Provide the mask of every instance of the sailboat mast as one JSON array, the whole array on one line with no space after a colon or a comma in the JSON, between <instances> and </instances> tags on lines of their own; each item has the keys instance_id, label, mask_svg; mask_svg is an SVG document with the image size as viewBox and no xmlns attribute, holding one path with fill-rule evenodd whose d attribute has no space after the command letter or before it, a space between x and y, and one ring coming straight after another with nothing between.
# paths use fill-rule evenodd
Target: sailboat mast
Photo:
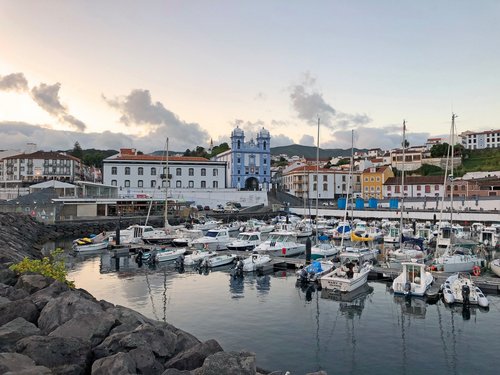
<instances>
[{"instance_id":1,"label":"sailboat mast","mask_svg":"<svg viewBox=\"0 0 500 375\"><path fill-rule=\"evenodd\" d=\"M404 192L405 180L404 182L405 174L405 160L406 138L406 124L404 119L403 124L403 132L402 151L401 184L401 192L402 196L401 200L400 217L400 242L400 249L402 248L403 238L403 226L404 204L404 200L405 196Z\"/></svg>"},{"instance_id":2,"label":"sailboat mast","mask_svg":"<svg viewBox=\"0 0 500 375\"><path fill-rule=\"evenodd\" d=\"M450 140L451 157L450 158L451 162L450 173L450 224L452 227L453 223L453 206L454 184L454 150L455 118L458 116L453 113L452 114L452 120ZM452 228L449 229L452 231L453 232Z\"/></svg>"},{"instance_id":3,"label":"sailboat mast","mask_svg":"<svg viewBox=\"0 0 500 375\"><path fill-rule=\"evenodd\" d=\"M164 221L164 226L166 230L169 226L168 219L168 195L169 175L169 140L167 136L166 143L166 169L165 176L166 174L165 191L165 200Z\"/></svg>"},{"instance_id":4,"label":"sailboat mast","mask_svg":"<svg viewBox=\"0 0 500 375\"><path fill-rule=\"evenodd\" d=\"M353 173L354 169L354 131L352 128L351 133L351 152L350 171L350 176L349 178L351 181ZM354 203L353 190L351 193L351 220L353 220ZM352 189L353 184L352 181L350 186Z\"/></svg>"},{"instance_id":5,"label":"sailboat mast","mask_svg":"<svg viewBox=\"0 0 500 375\"><path fill-rule=\"evenodd\" d=\"M318 116L317 136L317 140L316 161L316 233L317 231L318 210L319 196L319 149L320 145L319 141L320 129L320 119Z\"/></svg>"}]
</instances>

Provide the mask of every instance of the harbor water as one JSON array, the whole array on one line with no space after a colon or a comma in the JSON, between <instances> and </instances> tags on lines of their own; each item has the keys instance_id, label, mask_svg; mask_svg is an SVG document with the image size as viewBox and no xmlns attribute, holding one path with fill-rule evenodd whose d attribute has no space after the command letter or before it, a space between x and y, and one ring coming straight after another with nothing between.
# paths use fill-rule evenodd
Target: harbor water
<instances>
[{"instance_id":1,"label":"harbor water","mask_svg":"<svg viewBox=\"0 0 500 375\"><path fill-rule=\"evenodd\" d=\"M388 283L380 282L369 282L367 287L354 294L339 297L313 287L298 285L293 271L282 271L260 276L251 274L235 279L230 273L228 267L200 273L187 267L180 273L171 263L154 268L146 266L139 268L131 256L114 258L107 252L84 258L74 258L69 275L79 288L84 288L97 298L131 308L153 319L164 320L196 336L201 340L216 339L226 351L248 350L255 353L258 367L270 370L287 370L296 375L325 369L330 374L423 374L496 374L498 370L496 363L498 335L500 331L500 295L489 295L490 310L475 307L464 309L460 306L449 307L441 301L430 304L421 299L407 300L393 296Z\"/></svg>"}]
</instances>

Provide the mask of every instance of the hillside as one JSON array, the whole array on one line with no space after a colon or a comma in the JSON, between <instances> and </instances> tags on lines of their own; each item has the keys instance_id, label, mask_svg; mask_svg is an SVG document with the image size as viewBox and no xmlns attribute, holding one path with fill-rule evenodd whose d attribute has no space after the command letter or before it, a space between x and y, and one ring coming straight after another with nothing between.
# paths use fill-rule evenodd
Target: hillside
<instances>
[{"instance_id":1,"label":"hillside","mask_svg":"<svg viewBox=\"0 0 500 375\"><path fill-rule=\"evenodd\" d=\"M458 168L458 173L464 174L468 172L489 171L496 171L500 170L500 148L493 149L471 150L466 150L464 154L463 163L462 167Z\"/></svg>"},{"instance_id":2,"label":"hillside","mask_svg":"<svg viewBox=\"0 0 500 375\"><path fill-rule=\"evenodd\" d=\"M295 144L292 145L275 147L271 147L271 155L276 155L285 154L289 156L303 156L308 159L316 159L316 147L312 146L306 146ZM346 156L346 157L351 155L351 149L323 149L319 148L319 158L325 160L323 159L328 159L334 156ZM366 153L367 149L360 149L354 148L354 152L361 151Z\"/></svg>"}]
</instances>

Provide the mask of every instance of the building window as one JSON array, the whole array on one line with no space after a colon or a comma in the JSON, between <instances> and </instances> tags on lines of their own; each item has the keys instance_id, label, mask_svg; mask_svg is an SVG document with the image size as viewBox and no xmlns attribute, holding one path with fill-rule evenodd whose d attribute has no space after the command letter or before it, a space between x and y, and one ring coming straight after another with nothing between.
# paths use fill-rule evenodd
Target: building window
<instances>
[{"instance_id":1,"label":"building window","mask_svg":"<svg viewBox=\"0 0 500 375\"><path fill-rule=\"evenodd\" d=\"M425 185L425 193L430 193L431 189L430 185Z\"/></svg>"},{"instance_id":2,"label":"building window","mask_svg":"<svg viewBox=\"0 0 500 375\"><path fill-rule=\"evenodd\" d=\"M370 180L372 182L374 182L375 181L374 177L371 177Z\"/></svg>"},{"instance_id":3,"label":"building window","mask_svg":"<svg viewBox=\"0 0 500 375\"><path fill-rule=\"evenodd\" d=\"M151 180L150 186L152 187L150 188L155 188L156 186L156 181L155 180Z\"/></svg>"},{"instance_id":4,"label":"building window","mask_svg":"<svg viewBox=\"0 0 500 375\"><path fill-rule=\"evenodd\" d=\"M188 183L188 187L190 188L194 188L194 181L190 180Z\"/></svg>"},{"instance_id":5,"label":"building window","mask_svg":"<svg viewBox=\"0 0 500 375\"><path fill-rule=\"evenodd\" d=\"M421 185L417 185L417 191L421 191Z\"/></svg>"},{"instance_id":6,"label":"building window","mask_svg":"<svg viewBox=\"0 0 500 375\"><path fill-rule=\"evenodd\" d=\"M400 193L401 191L400 186L398 185L396 186L395 187L395 193Z\"/></svg>"},{"instance_id":7,"label":"building window","mask_svg":"<svg viewBox=\"0 0 500 375\"><path fill-rule=\"evenodd\" d=\"M111 174L113 175L117 175L117 167L112 167L111 170Z\"/></svg>"},{"instance_id":8,"label":"building window","mask_svg":"<svg viewBox=\"0 0 500 375\"><path fill-rule=\"evenodd\" d=\"M241 163L241 159L239 158L237 158L237 163L240 164Z\"/></svg>"},{"instance_id":9,"label":"building window","mask_svg":"<svg viewBox=\"0 0 500 375\"><path fill-rule=\"evenodd\" d=\"M405 185L404 187L404 191L407 191L408 190L408 186Z\"/></svg>"},{"instance_id":10,"label":"building window","mask_svg":"<svg viewBox=\"0 0 500 375\"><path fill-rule=\"evenodd\" d=\"M176 188L181 188L181 181L176 181Z\"/></svg>"},{"instance_id":11,"label":"building window","mask_svg":"<svg viewBox=\"0 0 500 375\"><path fill-rule=\"evenodd\" d=\"M377 186L376 189L377 192L380 192L380 186Z\"/></svg>"},{"instance_id":12,"label":"building window","mask_svg":"<svg viewBox=\"0 0 500 375\"><path fill-rule=\"evenodd\" d=\"M130 187L130 180L125 180L124 183L125 188L126 187Z\"/></svg>"},{"instance_id":13,"label":"building window","mask_svg":"<svg viewBox=\"0 0 500 375\"><path fill-rule=\"evenodd\" d=\"M139 167L138 170L138 175L143 175L143 167Z\"/></svg>"},{"instance_id":14,"label":"building window","mask_svg":"<svg viewBox=\"0 0 500 375\"><path fill-rule=\"evenodd\" d=\"M182 175L181 172L181 168L176 168L176 176L181 176Z\"/></svg>"},{"instance_id":15,"label":"building window","mask_svg":"<svg viewBox=\"0 0 500 375\"><path fill-rule=\"evenodd\" d=\"M327 177L325 174L323 177L323 182L326 182L327 181Z\"/></svg>"},{"instance_id":16,"label":"building window","mask_svg":"<svg viewBox=\"0 0 500 375\"><path fill-rule=\"evenodd\" d=\"M156 175L156 168L155 167L151 167L151 175Z\"/></svg>"},{"instance_id":17,"label":"building window","mask_svg":"<svg viewBox=\"0 0 500 375\"><path fill-rule=\"evenodd\" d=\"M213 181L213 188L218 188L218 181Z\"/></svg>"},{"instance_id":18,"label":"building window","mask_svg":"<svg viewBox=\"0 0 500 375\"><path fill-rule=\"evenodd\" d=\"M263 143L263 148L265 151L267 147L267 143L265 140Z\"/></svg>"},{"instance_id":19,"label":"building window","mask_svg":"<svg viewBox=\"0 0 500 375\"><path fill-rule=\"evenodd\" d=\"M387 191L391 191L391 187L389 184L387 187Z\"/></svg>"},{"instance_id":20,"label":"building window","mask_svg":"<svg viewBox=\"0 0 500 375\"><path fill-rule=\"evenodd\" d=\"M313 191L316 191L317 189L317 185L315 182L313 185Z\"/></svg>"},{"instance_id":21,"label":"building window","mask_svg":"<svg viewBox=\"0 0 500 375\"><path fill-rule=\"evenodd\" d=\"M379 182L380 182L380 177L376 177L376 181Z\"/></svg>"},{"instance_id":22,"label":"building window","mask_svg":"<svg viewBox=\"0 0 500 375\"><path fill-rule=\"evenodd\" d=\"M240 149L241 143L241 142L239 139L237 142L237 149Z\"/></svg>"},{"instance_id":23,"label":"building window","mask_svg":"<svg viewBox=\"0 0 500 375\"><path fill-rule=\"evenodd\" d=\"M370 189L371 192L374 192L375 191L374 186L371 186Z\"/></svg>"},{"instance_id":24,"label":"building window","mask_svg":"<svg viewBox=\"0 0 500 375\"><path fill-rule=\"evenodd\" d=\"M111 185L113 186L117 186L117 180L111 180Z\"/></svg>"},{"instance_id":25,"label":"building window","mask_svg":"<svg viewBox=\"0 0 500 375\"><path fill-rule=\"evenodd\" d=\"M206 181L202 180L204 181L201 181L201 188L206 188Z\"/></svg>"},{"instance_id":26,"label":"building window","mask_svg":"<svg viewBox=\"0 0 500 375\"><path fill-rule=\"evenodd\" d=\"M369 180L368 176L367 178L366 176L364 179L365 182L368 182Z\"/></svg>"},{"instance_id":27,"label":"building window","mask_svg":"<svg viewBox=\"0 0 500 375\"><path fill-rule=\"evenodd\" d=\"M207 169L203 168L201 170L201 176L206 176L206 170Z\"/></svg>"},{"instance_id":28,"label":"building window","mask_svg":"<svg viewBox=\"0 0 500 375\"><path fill-rule=\"evenodd\" d=\"M366 185L364 190L366 191L364 192L367 192L369 191L369 189Z\"/></svg>"},{"instance_id":29,"label":"building window","mask_svg":"<svg viewBox=\"0 0 500 375\"><path fill-rule=\"evenodd\" d=\"M189 176L194 176L194 168L189 168L188 173Z\"/></svg>"},{"instance_id":30,"label":"building window","mask_svg":"<svg viewBox=\"0 0 500 375\"><path fill-rule=\"evenodd\" d=\"M130 175L130 167L125 167L125 175Z\"/></svg>"},{"instance_id":31,"label":"building window","mask_svg":"<svg viewBox=\"0 0 500 375\"><path fill-rule=\"evenodd\" d=\"M138 187L141 188L143 187L143 180L138 180Z\"/></svg>"},{"instance_id":32,"label":"building window","mask_svg":"<svg viewBox=\"0 0 500 375\"><path fill-rule=\"evenodd\" d=\"M439 189L439 185L435 185L434 188L435 191L438 191Z\"/></svg>"},{"instance_id":33,"label":"building window","mask_svg":"<svg viewBox=\"0 0 500 375\"><path fill-rule=\"evenodd\" d=\"M324 183L326 184L323 184L323 191L328 191L328 184Z\"/></svg>"},{"instance_id":34,"label":"building window","mask_svg":"<svg viewBox=\"0 0 500 375\"><path fill-rule=\"evenodd\" d=\"M238 169L237 172L238 176L240 173L240 169Z\"/></svg>"},{"instance_id":35,"label":"building window","mask_svg":"<svg viewBox=\"0 0 500 375\"><path fill-rule=\"evenodd\" d=\"M218 176L218 170L214 168L213 171L213 176Z\"/></svg>"},{"instance_id":36,"label":"building window","mask_svg":"<svg viewBox=\"0 0 500 375\"><path fill-rule=\"evenodd\" d=\"M263 164L266 165L267 163L267 159L263 159Z\"/></svg>"}]
</instances>

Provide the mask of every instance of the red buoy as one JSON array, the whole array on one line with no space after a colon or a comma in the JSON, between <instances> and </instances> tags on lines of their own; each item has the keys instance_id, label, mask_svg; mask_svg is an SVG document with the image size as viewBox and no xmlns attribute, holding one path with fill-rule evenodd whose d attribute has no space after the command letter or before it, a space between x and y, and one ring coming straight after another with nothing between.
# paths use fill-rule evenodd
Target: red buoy
<instances>
[{"instance_id":1,"label":"red buoy","mask_svg":"<svg viewBox=\"0 0 500 375\"><path fill-rule=\"evenodd\" d=\"M286 255L286 249L284 246L282 249L282 255Z\"/></svg>"}]
</instances>

